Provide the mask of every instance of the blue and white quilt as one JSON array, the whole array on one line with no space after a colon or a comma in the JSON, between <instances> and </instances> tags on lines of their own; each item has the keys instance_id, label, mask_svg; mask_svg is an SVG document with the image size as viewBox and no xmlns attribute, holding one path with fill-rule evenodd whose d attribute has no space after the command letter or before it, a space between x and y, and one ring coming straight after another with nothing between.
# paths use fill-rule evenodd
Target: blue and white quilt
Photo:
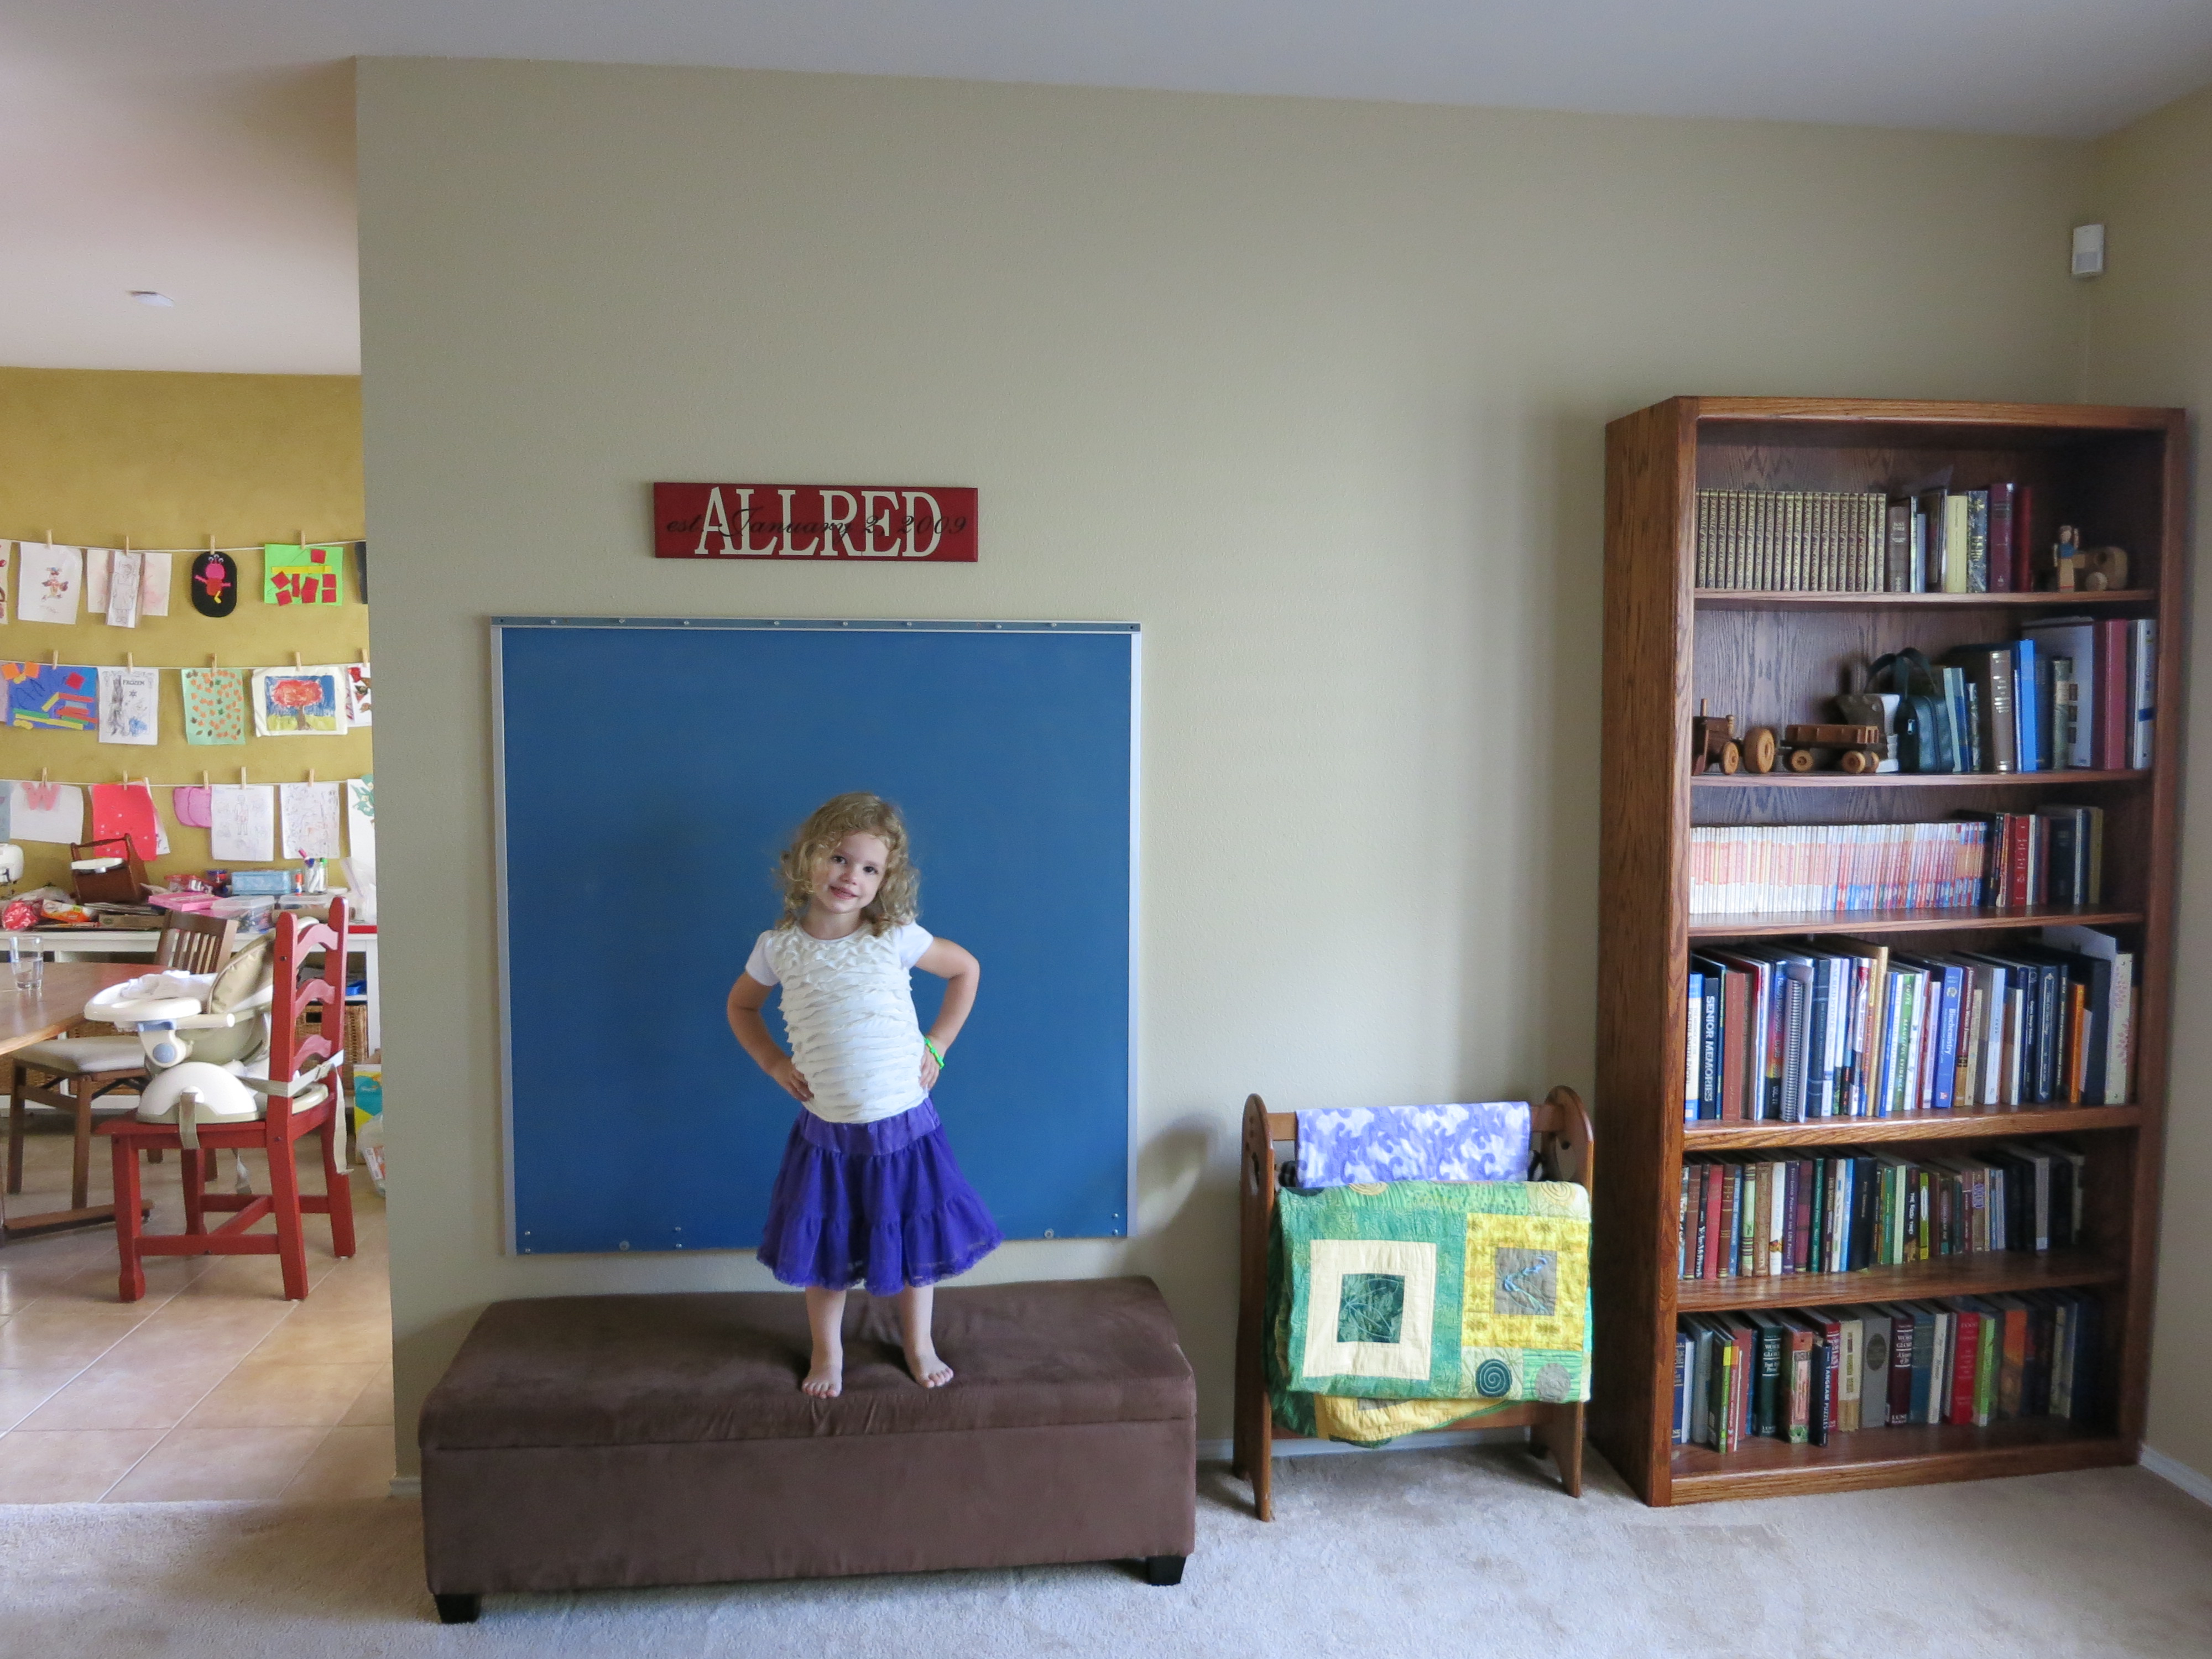
<instances>
[{"instance_id":1,"label":"blue and white quilt","mask_svg":"<svg viewBox=\"0 0 2212 1659\"><path fill-rule=\"evenodd\" d=\"M1530 1104L1522 1101L1399 1107L1334 1109L1298 1112L1297 1187L1306 1190L1356 1184L1414 1180L1442 1182L1519 1182L1528 1175Z\"/></svg>"}]
</instances>

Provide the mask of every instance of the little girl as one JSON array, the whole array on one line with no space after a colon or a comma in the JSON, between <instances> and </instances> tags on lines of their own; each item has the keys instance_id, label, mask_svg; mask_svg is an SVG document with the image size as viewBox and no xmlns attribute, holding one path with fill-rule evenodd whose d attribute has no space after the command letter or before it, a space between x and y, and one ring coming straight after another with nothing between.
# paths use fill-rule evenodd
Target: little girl
<instances>
[{"instance_id":1,"label":"little girl","mask_svg":"<svg viewBox=\"0 0 2212 1659\"><path fill-rule=\"evenodd\" d=\"M781 1282L805 1286L813 1352L803 1389L823 1399L842 1392L842 1320L848 1288L860 1282L874 1296L896 1295L907 1363L923 1387L939 1388L954 1376L934 1352L931 1329L934 1282L965 1272L1001 1242L1002 1235L955 1162L928 1093L975 1000L981 967L973 954L915 924L919 880L898 809L869 793L838 795L811 813L780 860L786 902L775 927L761 934L727 1000L728 1021L741 1047L804 1108L791 1133L772 1193L759 1258ZM927 1037L919 1030L908 973L915 966L949 981L939 1014ZM778 984L793 1054L775 1046L760 1012Z\"/></svg>"}]
</instances>

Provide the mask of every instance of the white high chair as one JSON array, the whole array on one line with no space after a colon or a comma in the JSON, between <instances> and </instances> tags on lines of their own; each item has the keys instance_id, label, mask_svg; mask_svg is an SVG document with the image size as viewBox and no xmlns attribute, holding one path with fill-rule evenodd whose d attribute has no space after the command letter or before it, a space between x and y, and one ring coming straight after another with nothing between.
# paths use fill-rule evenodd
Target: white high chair
<instances>
[{"instance_id":1,"label":"white high chair","mask_svg":"<svg viewBox=\"0 0 2212 1659\"><path fill-rule=\"evenodd\" d=\"M267 1079L270 1012L274 995L273 960L264 940L240 953L222 974L158 973L110 987L87 1002L84 1018L134 1030L149 1080L141 1091L135 1115L137 1121L178 1125L183 1148L198 1151L198 1124L247 1121L261 1115L260 1098L251 1080Z\"/></svg>"},{"instance_id":2,"label":"white high chair","mask_svg":"<svg viewBox=\"0 0 2212 1659\"><path fill-rule=\"evenodd\" d=\"M88 1204L88 1169L95 1109L109 1095L134 1091L148 1079L147 1057L141 1043L127 1036L63 1038L26 1047L9 1056L7 1192L21 1193L27 1108L36 1105L60 1110L74 1118L70 1209L42 1216L14 1218L9 1231L82 1225L109 1219L109 1206ZM167 918L154 959L160 969L191 974L210 974L228 961L237 925L234 921L178 913Z\"/></svg>"}]
</instances>

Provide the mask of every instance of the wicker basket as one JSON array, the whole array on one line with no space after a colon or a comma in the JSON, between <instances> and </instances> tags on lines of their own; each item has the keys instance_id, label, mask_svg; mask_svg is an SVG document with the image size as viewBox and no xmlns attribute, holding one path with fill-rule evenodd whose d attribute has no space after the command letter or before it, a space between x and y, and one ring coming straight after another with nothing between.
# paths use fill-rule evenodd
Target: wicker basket
<instances>
[{"instance_id":1,"label":"wicker basket","mask_svg":"<svg viewBox=\"0 0 2212 1659\"><path fill-rule=\"evenodd\" d=\"M363 1064L368 1058L367 1024L367 1007L365 1003L348 1002L343 1012L342 1053L344 1062L349 1065ZM319 1033L324 1005L317 1004L309 1008L301 1015L295 1031L295 1043Z\"/></svg>"}]
</instances>

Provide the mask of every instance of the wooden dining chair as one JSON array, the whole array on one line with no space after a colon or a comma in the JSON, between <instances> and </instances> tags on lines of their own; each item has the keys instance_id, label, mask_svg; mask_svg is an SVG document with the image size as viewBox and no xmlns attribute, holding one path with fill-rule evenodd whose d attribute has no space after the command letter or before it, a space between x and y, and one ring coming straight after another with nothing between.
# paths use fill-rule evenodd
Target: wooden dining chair
<instances>
[{"instance_id":1,"label":"wooden dining chair","mask_svg":"<svg viewBox=\"0 0 2212 1659\"><path fill-rule=\"evenodd\" d=\"M276 929L268 1076L240 1079L265 1097L263 1115L250 1121L198 1123L188 1146L180 1125L121 1119L99 1127L112 1143L121 1300L133 1302L145 1294L144 1255L274 1254L280 1258L285 1297L301 1300L308 1294L302 1212L328 1215L336 1255L349 1258L356 1249L349 1182L338 1170L339 1097L331 1080L341 1061L346 929L344 900L333 899L327 925L289 911L279 916ZM153 1234L144 1231L139 1154L165 1148L179 1151L186 1226L182 1234ZM205 1193L205 1169L220 1150L261 1149L267 1156L271 1190L269 1194ZM319 1196L301 1194L295 1158L296 1143L312 1133L320 1136L325 1189ZM322 1011L313 1035L303 1034L302 1016L316 1006ZM236 1212L211 1231L205 1223L209 1211ZM246 1231L265 1218L274 1218L274 1234ZM309 960L319 952L322 967L310 971Z\"/></svg>"},{"instance_id":2,"label":"wooden dining chair","mask_svg":"<svg viewBox=\"0 0 2212 1659\"><path fill-rule=\"evenodd\" d=\"M137 1035L116 1030L107 1036L67 1037L27 1047L11 1055L7 1139L6 1192L21 1193L27 1107L35 1104L69 1112L74 1120L70 1208L45 1219L58 1226L106 1220L107 1206L88 1205L88 1176L95 1108L104 1097L124 1089L134 1093L148 1081L145 1057ZM231 954L238 927L235 920L172 911L167 916L156 945L152 972L210 973L218 969Z\"/></svg>"}]
</instances>

